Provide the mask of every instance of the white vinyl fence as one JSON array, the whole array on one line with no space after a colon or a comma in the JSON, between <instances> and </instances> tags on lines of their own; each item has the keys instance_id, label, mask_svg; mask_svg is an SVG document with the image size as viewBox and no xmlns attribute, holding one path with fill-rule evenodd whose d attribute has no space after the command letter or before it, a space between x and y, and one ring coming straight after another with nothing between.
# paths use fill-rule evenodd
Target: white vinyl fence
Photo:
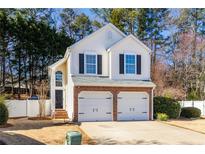
<instances>
[{"instance_id":1,"label":"white vinyl fence","mask_svg":"<svg viewBox=\"0 0 205 154\"><path fill-rule=\"evenodd\" d=\"M38 100L7 100L6 103L7 108L8 106L9 116L10 118L23 117L37 117L39 114L39 105ZM45 107L46 114L47 116L51 115L51 105L50 100L46 100Z\"/></svg>"},{"instance_id":2,"label":"white vinyl fence","mask_svg":"<svg viewBox=\"0 0 205 154\"><path fill-rule=\"evenodd\" d=\"M26 110L27 106L27 100L8 100L10 101L6 101L6 105L8 109L9 113L9 117L23 117L27 116L27 108Z\"/></svg>"},{"instance_id":3,"label":"white vinyl fence","mask_svg":"<svg viewBox=\"0 0 205 154\"><path fill-rule=\"evenodd\" d=\"M27 108L27 116L30 117L37 117L39 114L39 104L38 100L27 100L27 105L28 103ZM45 107L45 113L47 116L51 114L51 109L50 100L46 100Z\"/></svg>"},{"instance_id":4,"label":"white vinyl fence","mask_svg":"<svg viewBox=\"0 0 205 154\"><path fill-rule=\"evenodd\" d=\"M205 116L205 101L181 101L180 103L182 108L183 107L195 107L200 109L201 111L201 115L204 116Z\"/></svg>"}]
</instances>

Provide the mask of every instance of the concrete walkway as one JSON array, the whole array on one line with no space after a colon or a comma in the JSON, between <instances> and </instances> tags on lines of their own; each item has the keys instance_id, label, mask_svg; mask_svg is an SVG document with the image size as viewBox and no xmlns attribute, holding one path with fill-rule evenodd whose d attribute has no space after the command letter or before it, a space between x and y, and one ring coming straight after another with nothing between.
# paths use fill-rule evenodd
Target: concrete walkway
<instances>
[{"instance_id":1,"label":"concrete walkway","mask_svg":"<svg viewBox=\"0 0 205 154\"><path fill-rule=\"evenodd\" d=\"M138 121L136 122L83 122L80 127L89 136L98 144L153 144L180 144L184 145L191 144L205 144L205 135L203 134L169 125L165 124L155 121Z\"/></svg>"}]
</instances>

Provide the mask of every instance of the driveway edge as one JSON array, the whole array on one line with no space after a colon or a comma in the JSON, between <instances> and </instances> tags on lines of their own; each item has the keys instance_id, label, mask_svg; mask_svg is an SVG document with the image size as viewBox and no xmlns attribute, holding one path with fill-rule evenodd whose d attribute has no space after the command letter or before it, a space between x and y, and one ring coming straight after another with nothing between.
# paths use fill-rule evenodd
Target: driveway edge
<instances>
[{"instance_id":1,"label":"driveway edge","mask_svg":"<svg viewBox=\"0 0 205 154\"><path fill-rule=\"evenodd\" d=\"M193 132L201 133L201 134L205 135L205 133L200 131L195 130L190 128L185 127L174 124L169 123L161 121L156 121L158 122L172 126L179 127L177 128L182 128L188 130L195 131Z\"/></svg>"},{"instance_id":2,"label":"driveway edge","mask_svg":"<svg viewBox=\"0 0 205 154\"><path fill-rule=\"evenodd\" d=\"M88 144L89 146L89 144L94 145L97 143L95 142L94 141L90 136L91 135L87 135L89 134L83 130L79 125L78 127L82 133L83 131L84 135L85 133L86 135L89 139Z\"/></svg>"}]
</instances>

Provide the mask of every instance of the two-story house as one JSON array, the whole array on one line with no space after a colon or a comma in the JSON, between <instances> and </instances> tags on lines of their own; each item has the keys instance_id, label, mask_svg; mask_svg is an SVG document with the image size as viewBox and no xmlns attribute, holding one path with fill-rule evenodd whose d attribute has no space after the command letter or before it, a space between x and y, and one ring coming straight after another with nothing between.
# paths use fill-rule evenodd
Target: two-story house
<instances>
[{"instance_id":1,"label":"two-story house","mask_svg":"<svg viewBox=\"0 0 205 154\"><path fill-rule=\"evenodd\" d=\"M132 35L127 36L118 29L112 24L108 24L78 42L67 48L64 58L58 61L49 67L51 94L51 109L53 114L57 111L64 110L68 113L69 118L74 121L106 121L129 120L153 120L153 90L155 85L150 78L150 58L151 53L150 49L146 46L134 36Z\"/></svg>"}]
</instances>

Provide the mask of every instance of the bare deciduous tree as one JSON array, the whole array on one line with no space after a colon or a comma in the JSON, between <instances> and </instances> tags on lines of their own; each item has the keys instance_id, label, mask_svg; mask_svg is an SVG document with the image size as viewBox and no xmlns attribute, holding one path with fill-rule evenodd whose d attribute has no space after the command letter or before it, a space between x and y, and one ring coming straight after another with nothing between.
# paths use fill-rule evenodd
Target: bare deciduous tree
<instances>
[{"instance_id":1,"label":"bare deciduous tree","mask_svg":"<svg viewBox=\"0 0 205 154\"><path fill-rule=\"evenodd\" d=\"M36 86L37 95L39 99L38 98L39 106L39 116L41 117L45 117L45 105L46 101L49 88L48 83L48 81L46 80L42 80L42 81L37 83Z\"/></svg>"}]
</instances>

